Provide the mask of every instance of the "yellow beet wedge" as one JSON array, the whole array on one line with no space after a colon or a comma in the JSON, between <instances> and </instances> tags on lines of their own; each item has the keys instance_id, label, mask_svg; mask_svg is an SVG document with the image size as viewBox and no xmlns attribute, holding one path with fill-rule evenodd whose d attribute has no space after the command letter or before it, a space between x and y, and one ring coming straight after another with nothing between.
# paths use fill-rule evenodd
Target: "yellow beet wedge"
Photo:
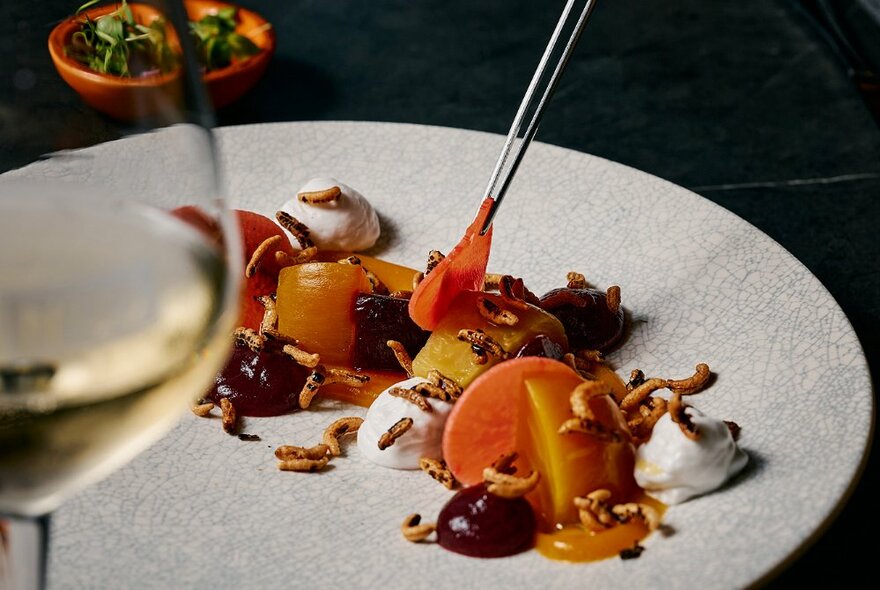
<instances>
[{"instance_id":1,"label":"yellow beet wedge","mask_svg":"<svg viewBox=\"0 0 880 590\"><path fill-rule=\"evenodd\" d=\"M572 500L577 496L583 496L599 488L609 489L617 502L630 500L636 488L633 478L634 453L623 418L614 401L607 395L590 400L589 404L597 419L604 425L622 433L625 442L615 443L604 442L588 434L580 433L559 434L560 425L572 417L569 400L571 392L583 380L572 372L566 374L534 374L525 379L517 430L517 448L526 464L542 473L542 479L532 499L540 523L546 530L560 524L578 523L578 514Z\"/></svg>"},{"instance_id":2,"label":"yellow beet wedge","mask_svg":"<svg viewBox=\"0 0 880 590\"><path fill-rule=\"evenodd\" d=\"M321 363L333 365L350 366L352 349L355 337L355 324L352 317L353 303L358 294L372 291L364 272L359 266L340 264L332 262L312 262L284 268L279 275L276 306L278 314L278 330L284 335L297 339L304 350L321 355Z\"/></svg>"},{"instance_id":3,"label":"yellow beet wedge","mask_svg":"<svg viewBox=\"0 0 880 590\"><path fill-rule=\"evenodd\" d=\"M470 343L459 340L458 335L461 330L481 330L499 344L504 350L513 355L528 342L541 334L567 350L567 340L562 325L556 318L537 307L531 306L524 310L513 309L506 305L500 296L483 292L463 291L455 299L432 333L426 344L413 361L413 370L417 376L427 376L428 371L435 369L458 382L462 387L466 387L478 376L500 362L498 356L488 355L486 364L477 364L474 360L474 354ZM483 296L497 305L514 313L518 317L514 326L494 324L480 314L477 299Z\"/></svg>"},{"instance_id":4,"label":"yellow beet wedge","mask_svg":"<svg viewBox=\"0 0 880 590\"><path fill-rule=\"evenodd\" d=\"M334 262L354 256L359 258L363 267L374 273L389 291L411 291L413 287L413 280L418 271L414 269L377 258L358 253L334 251L320 251L318 255L318 261Z\"/></svg>"}]
</instances>

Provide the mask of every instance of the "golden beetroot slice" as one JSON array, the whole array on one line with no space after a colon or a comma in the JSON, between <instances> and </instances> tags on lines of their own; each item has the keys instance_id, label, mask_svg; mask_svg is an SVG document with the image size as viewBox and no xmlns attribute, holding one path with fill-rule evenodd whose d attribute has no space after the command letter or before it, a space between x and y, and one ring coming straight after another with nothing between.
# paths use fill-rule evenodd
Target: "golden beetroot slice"
<instances>
[{"instance_id":1,"label":"golden beetroot slice","mask_svg":"<svg viewBox=\"0 0 880 590\"><path fill-rule=\"evenodd\" d=\"M493 303L501 309L506 309L506 305L499 295L473 291L464 291L459 293L431 334L427 342L413 360L413 370L416 375L424 377L433 369L454 380L463 387L467 387L476 377L504 360L502 356L487 352L484 364L478 364L471 344L458 338L462 330L478 330L502 348L505 354L510 357L516 356L522 347L539 335L545 336L558 345L561 350L567 350L567 340L562 325L555 317L535 306L530 305L523 309L509 309L516 315L517 321L513 326L495 324L480 313L478 301L484 299Z\"/></svg>"},{"instance_id":2,"label":"golden beetroot slice","mask_svg":"<svg viewBox=\"0 0 880 590\"><path fill-rule=\"evenodd\" d=\"M411 268L359 253L336 251L319 251L316 257L316 261L334 262L354 256L359 259L364 268L374 273L379 280L386 286L389 291L411 291L413 287L413 280L418 271Z\"/></svg>"},{"instance_id":3,"label":"golden beetroot slice","mask_svg":"<svg viewBox=\"0 0 880 590\"><path fill-rule=\"evenodd\" d=\"M276 306L278 314L278 330L284 335L298 340L302 349L320 355L322 364L351 366L351 355L355 337L355 324L352 312L355 299L361 293L370 292L370 285L362 269L358 266L333 263L316 262L296 265L283 269L279 276Z\"/></svg>"},{"instance_id":4,"label":"golden beetroot slice","mask_svg":"<svg viewBox=\"0 0 880 590\"><path fill-rule=\"evenodd\" d=\"M535 469L542 473L542 481L530 497L539 522L545 530L553 530L557 524L568 524L578 522L578 515L572 499L577 496L584 496L598 489L609 489L616 503L630 500L637 489L634 479L634 448L630 441L626 423L616 404L610 396L602 395L589 400L588 405L594 416L607 430L619 433L619 442L604 441L592 435L578 432L559 434L559 427L573 416L570 402L571 392L584 381L572 371L528 374L524 383L525 391L520 400L519 422L517 430L517 448L529 469Z\"/></svg>"},{"instance_id":5,"label":"golden beetroot slice","mask_svg":"<svg viewBox=\"0 0 880 590\"><path fill-rule=\"evenodd\" d=\"M409 304L409 313L414 322L425 330L433 330L444 316L451 303L460 292L467 290L476 291L481 289L487 267L491 244L492 226L484 235L480 235L480 231L489 213L491 206L494 200L488 196L483 202L474 220L467 229L463 238L449 253L422 281L414 292Z\"/></svg>"}]
</instances>

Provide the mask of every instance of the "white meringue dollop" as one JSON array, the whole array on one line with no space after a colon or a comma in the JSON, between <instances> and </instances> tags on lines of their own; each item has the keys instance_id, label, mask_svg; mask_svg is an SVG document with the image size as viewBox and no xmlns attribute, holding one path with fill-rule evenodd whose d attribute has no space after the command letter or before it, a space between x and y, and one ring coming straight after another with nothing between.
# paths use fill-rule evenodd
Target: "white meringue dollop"
<instances>
[{"instance_id":1,"label":"white meringue dollop","mask_svg":"<svg viewBox=\"0 0 880 590\"><path fill-rule=\"evenodd\" d=\"M649 440L637 449L635 469L635 481L651 496L668 505L677 504L716 489L744 468L748 460L747 454L738 446L725 422L708 416L689 406L686 411L700 432L700 438L695 441L686 437L668 413L662 416L655 425Z\"/></svg>"},{"instance_id":2,"label":"white meringue dollop","mask_svg":"<svg viewBox=\"0 0 880 590\"><path fill-rule=\"evenodd\" d=\"M424 411L409 401L389 394L390 389L397 387L406 389L427 381L419 377L413 377L396 384L383 391L370 406L364 421L358 430L357 441L359 450L369 460L379 465L395 469L410 470L419 469L419 459L426 457L439 459L442 454L441 442L446 419L454 406L450 403L432 398L425 398L432 411ZM407 416L413 420L413 426L390 446L383 450L378 447L379 438L396 423Z\"/></svg>"},{"instance_id":3,"label":"white meringue dollop","mask_svg":"<svg viewBox=\"0 0 880 590\"><path fill-rule=\"evenodd\" d=\"M312 178L298 190L296 194L326 190L335 186L340 188L341 193L337 199L324 203L311 203L303 202L296 196L286 202L280 209L294 217L309 228L311 238L317 247L324 250L361 251L372 247L376 242L380 234L379 220L376 211L363 195L351 187L333 178ZM296 243L294 238L291 243Z\"/></svg>"}]
</instances>

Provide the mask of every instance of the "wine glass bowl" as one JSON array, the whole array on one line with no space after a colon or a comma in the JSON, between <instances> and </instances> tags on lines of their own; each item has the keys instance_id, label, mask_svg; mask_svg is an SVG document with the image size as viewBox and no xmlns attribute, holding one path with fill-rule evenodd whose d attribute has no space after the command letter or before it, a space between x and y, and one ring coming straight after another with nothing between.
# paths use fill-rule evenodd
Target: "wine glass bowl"
<instances>
[{"instance_id":1,"label":"wine glass bowl","mask_svg":"<svg viewBox=\"0 0 880 590\"><path fill-rule=\"evenodd\" d=\"M44 77L34 87L0 89L0 268L0 515L41 521L71 495L112 472L168 431L203 394L230 352L232 327L237 316L241 258L237 223L223 200L206 91L182 1L153 1L143 14L162 15L175 52L173 73L151 76L165 81L148 95L116 95L132 116L126 121L104 120L100 126L74 102L53 102L58 80ZM41 152L43 156L22 167L20 154ZM11 53L3 56L14 63L27 63L27 57ZM130 145L146 146L132 159Z\"/></svg>"},{"instance_id":2,"label":"wine glass bowl","mask_svg":"<svg viewBox=\"0 0 880 590\"><path fill-rule=\"evenodd\" d=\"M119 76L97 72L70 55L68 49L75 34L81 29L82 21L88 18L93 20L116 11L119 7L113 3L90 8L61 22L51 31L48 41L48 50L56 70L63 80L80 95L84 102L99 111L116 119L130 121L160 109L162 103L170 97L179 97L181 71L177 66L166 72L158 72L145 76ZM189 20L197 21L224 8L236 8L236 32L248 38L259 49L258 53L242 60L234 60L226 66L203 71L203 79L214 107L221 108L239 99L261 79L275 50L276 42L273 28L262 16L250 10L214 0L186 0L184 3ZM128 3L129 7L137 23L148 24L164 16L155 6L142 3ZM176 48L179 42L171 29L168 33L168 44Z\"/></svg>"},{"instance_id":3,"label":"wine glass bowl","mask_svg":"<svg viewBox=\"0 0 880 590\"><path fill-rule=\"evenodd\" d=\"M137 203L97 197L76 185L16 179L0 182L0 243L30 245L27 252L4 247L0 253L0 301L3 305L3 332L0 348L0 513L35 516L54 510L67 495L115 469L167 430L202 391L225 356L230 319L226 304L229 275L222 249L167 211ZM15 273L13 266L23 261L31 264Z\"/></svg>"}]
</instances>

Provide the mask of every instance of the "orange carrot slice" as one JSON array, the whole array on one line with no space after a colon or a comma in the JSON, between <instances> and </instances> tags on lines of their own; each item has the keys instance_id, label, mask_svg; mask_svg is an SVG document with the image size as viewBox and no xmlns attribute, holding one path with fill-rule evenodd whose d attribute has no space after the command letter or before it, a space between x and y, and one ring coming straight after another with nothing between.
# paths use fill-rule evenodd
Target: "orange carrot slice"
<instances>
[{"instance_id":1,"label":"orange carrot slice","mask_svg":"<svg viewBox=\"0 0 880 590\"><path fill-rule=\"evenodd\" d=\"M463 238L435 268L427 275L414 292L409 302L409 314L413 321L425 330L433 330L445 313L454 298L463 290L481 290L488 262L491 244L492 227L482 236L480 232L494 200L488 196L482 203L475 219L467 229Z\"/></svg>"}]
</instances>

